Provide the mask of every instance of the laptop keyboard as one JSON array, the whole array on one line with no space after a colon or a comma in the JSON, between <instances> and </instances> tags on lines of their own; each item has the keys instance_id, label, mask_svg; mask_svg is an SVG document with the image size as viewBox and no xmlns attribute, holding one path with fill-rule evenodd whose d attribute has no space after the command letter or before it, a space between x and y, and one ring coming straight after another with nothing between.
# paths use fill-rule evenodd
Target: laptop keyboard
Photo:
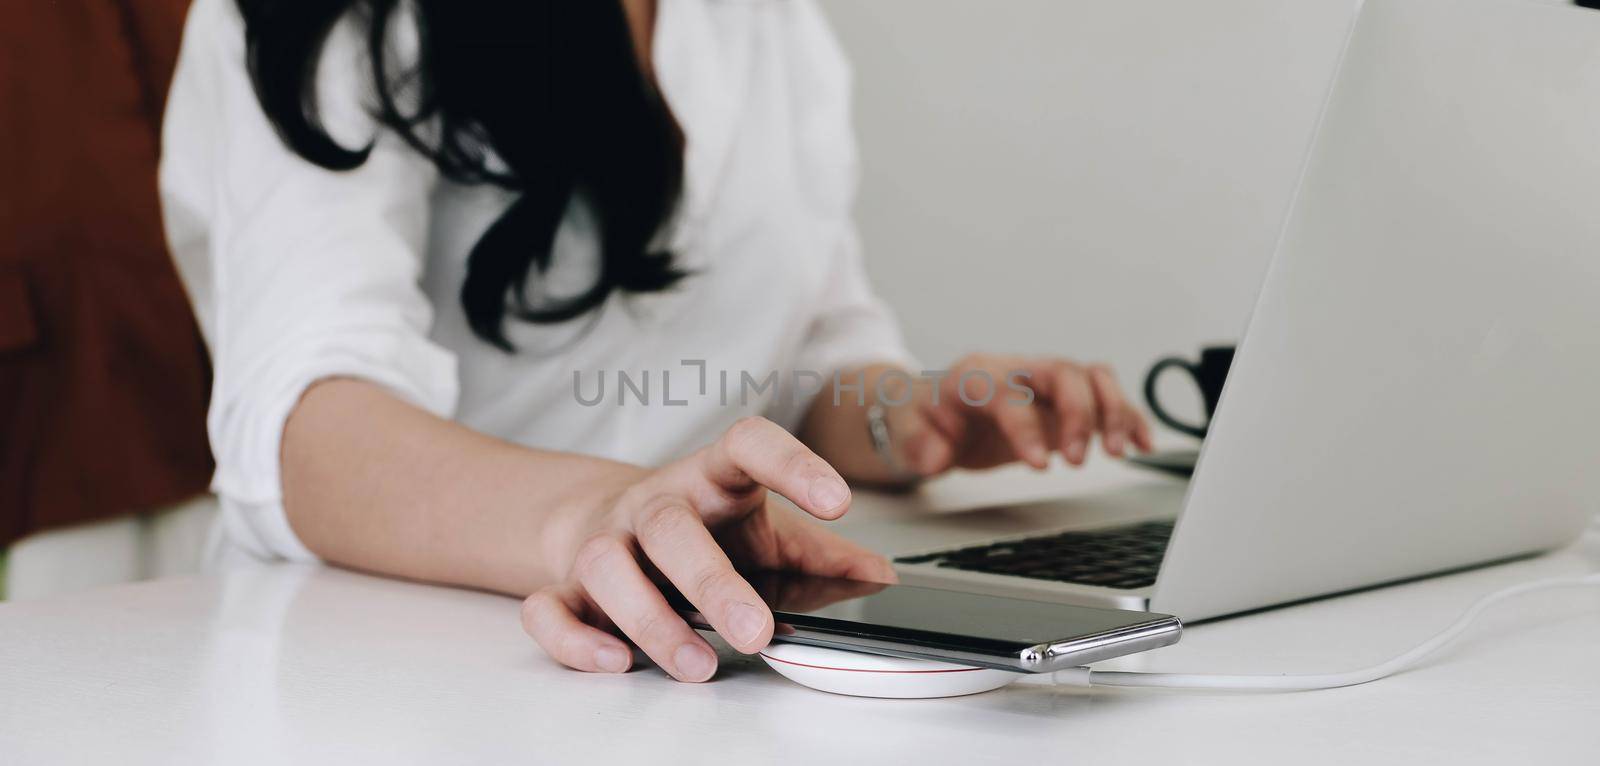
<instances>
[{"instance_id":1,"label":"laptop keyboard","mask_svg":"<svg viewBox=\"0 0 1600 766\"><path fill-rule=\"evenodd\" d=\"M945 568L1122 589L1142 588L1154 584L1174 523L1170 519L1097 529L1071 531L1052 535L1005 541L933 553L896 558L899 564L932 564Z\"/></svg>"}]
</instances>

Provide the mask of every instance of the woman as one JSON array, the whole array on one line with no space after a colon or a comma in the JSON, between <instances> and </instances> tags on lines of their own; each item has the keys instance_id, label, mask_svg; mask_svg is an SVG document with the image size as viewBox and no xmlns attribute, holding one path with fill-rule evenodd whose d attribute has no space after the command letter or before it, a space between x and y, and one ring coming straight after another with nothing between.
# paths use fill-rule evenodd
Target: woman
<instances>
[{"instance_id":1,"label":"woman","mask_svg":"<svg viewBox=\"0 0 1600 766\"><path fill-rule=\"evenodd\" d=\"M891 317L867 285L849 212L856 171L848 120L849 70L811 0L561 0L487 5L436 0L196 0L166 115L162 180L169 236L214 356L215 379L209 424L223 509L223 556L316 559L400 577L494 590L523 597L525 628L556 660L583 671L624 672L632 660L625 636L676 679L701 682L715 672L716 654L665 603L652 577L674 583L738 651L753 652L771 639L773 618L735 568L785 568L864 579L891 580L889 564L769 499L770 489L816 519L837 519L851 504L846 480L900 485L956 467L985 467L1018 460L1043 468L1052 449L1079 465L1096 434L1111 455L1149 445L1148 429L1104 367L974 355L942 379L909 386L913 367ZM842 382L833 397L797 381ZM979 378L1008 395L983 398Z\"/></svg>"}]
</instances>

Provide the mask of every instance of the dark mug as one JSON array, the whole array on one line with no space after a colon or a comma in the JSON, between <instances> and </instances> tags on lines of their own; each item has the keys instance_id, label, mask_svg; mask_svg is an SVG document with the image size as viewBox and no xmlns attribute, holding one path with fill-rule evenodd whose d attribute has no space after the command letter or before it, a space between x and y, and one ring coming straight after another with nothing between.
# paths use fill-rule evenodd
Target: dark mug
<instances>
[{"instance_id":1,"label":"dark mug","mask_svg":"<svg viewBox=\"0 0 1600 766\"><path fill-rule=\"evenodd\" d=\"M1202 349L1198 363L1175 357L1167 358L1157 362L1147 375L1144 388L1145 397L1152 411L1159 420L1174 429L1203 439L1206 435L1233 359L1235 348L1231 346L1219 346ZM1179 421L1162 408L1156 396L1156 386L1159 376L1168 369L1174 367L1186 370L1196 383L1202 396L1206 420L1204 424L1197 426Z\"/></svg>"}]
</instances>

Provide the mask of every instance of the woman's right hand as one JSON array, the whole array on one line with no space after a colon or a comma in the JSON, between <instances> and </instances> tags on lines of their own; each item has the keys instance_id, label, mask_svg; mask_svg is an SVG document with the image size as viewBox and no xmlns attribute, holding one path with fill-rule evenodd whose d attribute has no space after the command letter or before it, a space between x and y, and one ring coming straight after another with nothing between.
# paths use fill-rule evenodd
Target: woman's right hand
<instances>
[{"instance_id":1,"label":"woman's right hand","mask_svg":"<svg viewBox=\"0 0 1600 766\"><path fill-rule=\"evenodd\" d=\"M716 652L670 607L651 577L657 574L677 588L729 644L742 653L754 653L770 642L775 625L770 611L738 570L780 569L877 582L894 582L894 571L886 559L821 528L790 509L769 502L769 489L782 495L811 516L831 521L847 512L850 490L836 471L784 429L763 418L748 418L733 425L717 442L684 459L654 471L622 490L588 527L591 533L572 555L566 582L541 589L525 600L522 613L525 630L556 660L578 670L619 673L630 668L633 653L617 634L627 637L676 680L697 682L709 679L716 669Z\"/></svg>"}]
</instances>

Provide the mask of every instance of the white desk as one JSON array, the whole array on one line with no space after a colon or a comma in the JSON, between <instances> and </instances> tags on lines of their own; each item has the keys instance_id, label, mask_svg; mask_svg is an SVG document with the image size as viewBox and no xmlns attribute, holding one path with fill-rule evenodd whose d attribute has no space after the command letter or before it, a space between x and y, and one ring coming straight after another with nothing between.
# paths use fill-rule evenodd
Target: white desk
<instances>
[{"instance_id":1,"label":"white desk","mask_svg":"<svg viewBox=\"0 0 1600 766\"><path fill-rule=\"evenodd\" d=\"M757 662L724 651L723 668L711 684L678 685L651 667L622 676L588 676L558 668L524 637L512 599L390 581L325 568L281 566L211 577L159 581L0 607L0 763L470 763L1108 763L1595 763L1600 751L1600 593L1576 591L1536 594L1487 614L1462 643L1420 669L1372 685L1322 692L1277 695L1021 687L966 698L926 701L880 701L826 695L791 685ZM1122 662L1119 666L1190 672L1305 672L1350 668L1385 659L1435 632L1479 594L1523 580L1595 569L1600 542L1591 538L1558 555L1189 628L1181 644ZM1016 497L1138 481L1137 475L1103 465L1084 474L962 476L932 489L938 505L990 490ZM875 498L860 503L860 517L903 512L894 500Z\"/></svg>"}]
</instances>

